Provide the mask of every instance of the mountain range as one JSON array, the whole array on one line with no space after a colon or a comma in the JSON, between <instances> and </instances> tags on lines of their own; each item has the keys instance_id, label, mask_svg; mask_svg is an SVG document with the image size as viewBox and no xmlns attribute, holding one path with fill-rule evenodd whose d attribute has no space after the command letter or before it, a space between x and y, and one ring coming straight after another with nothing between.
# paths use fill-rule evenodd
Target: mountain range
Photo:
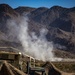
<instances>
[{"instance_id":1,"label":"mountain range","mask_svg":"<svg viewBox=\"0 0 75 75\"><path fill-rule=\"evenodd\" d=\"M22 6L15 8L15 9L10 6L7 4L0 4L0 46L8 46L19 47L22 45L19 43L14 41L9 41L9 39L7 35L8 33L8 28L6 24L6 23L8 19L12 19L16 18L17 19L24 14L27 14L29 18L29 24L28 22L29 26L28 25L29 29L29 32L34 31L39 37L39 32L41 31L38 31L42 28L47 28L48 30L48 34L47 32L46 37L48 41L52 41L54 43L54 47L57 49L62 50L60 51L72 52L70 53L75 54L75 7L69 8L62 7L60 6L54 6L50 8L42 7L37 8L27 7L20 7ZM10 39L12 40L12 38Z\"/></svg>"}]
</instances>

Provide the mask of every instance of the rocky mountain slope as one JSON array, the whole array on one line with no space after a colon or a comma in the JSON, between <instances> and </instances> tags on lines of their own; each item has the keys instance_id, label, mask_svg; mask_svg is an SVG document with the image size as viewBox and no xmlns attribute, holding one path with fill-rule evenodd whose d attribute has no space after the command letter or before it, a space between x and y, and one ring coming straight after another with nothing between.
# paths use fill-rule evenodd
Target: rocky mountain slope
<instances>
[{"instance_id":1,"label":"rocky mountain slope","mask_svg":"<svg viewBox=\"0 0 75 75\"><path fill-rule=\"evenodd\" d=\"M7 35L8 33L8 28L6 24L6 21L9 19L14 19L14 18L18 19L20 16L20 15L24 14L28 14L29 20L29 30L30 32L33 31L39 36L39 32L41 31L38 31L42 28L46 28L48 29L48 33L47 33L46 37L48 41L53 41L54 43L54 47L58 49L65 50L68 52L74 53L75 55L75 7L71 8L64 8L60 6L54 6L50 8L42 7L38 8L24 7L19 7L14 9L9 6L10 5L4 4L0 4L0 40L1 46L4 40L8 42L12 42L7 40L9 40Z\"/></svg>"},{"instance_id":2,"label":"rocky mountain slope","mask_svg":"<svg viewBox=\"0 0 75 75\"><path fill-rule=\"evenodd\" d=\"M44 8L40 9L45 11L42 11L41 13L39 8L34 11L33 10L31 13L30 18L32 22L32 20L36 23L38 23L42 25L40 26L46 27L48 30L48 34L46 36L48 40L49 41L53 41L56 47L59 48L63 49L63 48L68 51L73 52L75 52L74 48L75 48L74 44L75 46L75 39L74 41L75 35L75 7L71 8L64 8L60 6L54 6L49 9ZM39 13L37 11L38 9ZM33 11L34 12L34 16L33 13ZM36 11L37 14L35 14Z\"/></svg>"},{"instance_id":3,"label":"rocky mountain slope","mask_svg":"<svg viewBox=\"0 0 75 75\"><path fill-rule=\"evenodd\" d=\"M14 44L17 42L9 41L8 33L7 20L10 19L17 19L19 17L19 13L18 13L12 8L8 5L6 4L0 4L0 46L12 46L17 47L15 46L19 44L17 43L18 44Z\"/></svg>"}]
</instances>

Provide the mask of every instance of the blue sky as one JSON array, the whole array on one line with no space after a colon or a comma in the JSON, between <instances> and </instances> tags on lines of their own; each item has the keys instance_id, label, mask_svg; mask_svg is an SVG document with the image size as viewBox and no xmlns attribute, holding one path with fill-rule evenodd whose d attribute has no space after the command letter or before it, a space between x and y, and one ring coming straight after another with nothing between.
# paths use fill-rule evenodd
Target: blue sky
<instances>
[{"instance_id":1,"label":"blue sky","mask_svg":"<svg viewBox=\"0 0 75 75\"><path fill-rule=\"evenodd\" d=\"M41 7L48 7L49 8L55 5L57 5L69 8L71 7L75 7L75 0L0 0L0 4L4 3L8 4L12 7L15 8L19 6L23 6L36 7L36 8Z\"/></svg>"}]
</instances>

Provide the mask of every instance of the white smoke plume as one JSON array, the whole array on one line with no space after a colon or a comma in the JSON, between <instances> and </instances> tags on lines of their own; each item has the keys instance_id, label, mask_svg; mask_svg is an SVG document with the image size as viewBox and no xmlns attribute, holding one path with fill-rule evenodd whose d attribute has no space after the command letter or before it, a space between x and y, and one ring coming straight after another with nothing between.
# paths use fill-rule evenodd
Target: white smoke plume
<instances>
[{"instance_id":1,"label":"white smoke plume","mask_svg":"<svg viewBox=\"0 0 75 75\"><path fill-rule=\"evenodd\" d=\"M44 28L40 29L40 36L35 35L35 32L31 32L31 35L29 35L28 30L28 17L24 16L26 17L21 17L19 25L15 20L11 20L11 23L8 22L8 26L10 30L12 36L13 35L15 34L17 38L17 40L18 38L21 43L24 49L23 51L24 53L29 55L37 59L45 61L53 61L57 60L54 56L53 51L52 53L53 49L53 45L52 42L48 42L45 37L45 36L47 33L47 29Z\"/></svg>"}]
</instances>

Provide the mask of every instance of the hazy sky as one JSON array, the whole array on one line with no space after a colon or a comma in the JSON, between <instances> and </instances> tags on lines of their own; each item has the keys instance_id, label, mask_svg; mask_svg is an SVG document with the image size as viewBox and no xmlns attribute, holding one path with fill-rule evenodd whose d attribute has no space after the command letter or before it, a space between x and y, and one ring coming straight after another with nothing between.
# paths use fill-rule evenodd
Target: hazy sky
<instances>
[{"instance_id":1,"label":"hazy sky","mask_svg":"<svg viewBox=\"0 0 75 75\"><path fill-rule=\"evenodd\" d=\"M57 5L69 8L71 7L75 7L75 0L0 0L0 4L4 3L8 4L12 7L15 8L19 6L23 6L36 7L36 8L39 7L48 7L49 8L55 5Z\"/></svg>"}]
</instances>

